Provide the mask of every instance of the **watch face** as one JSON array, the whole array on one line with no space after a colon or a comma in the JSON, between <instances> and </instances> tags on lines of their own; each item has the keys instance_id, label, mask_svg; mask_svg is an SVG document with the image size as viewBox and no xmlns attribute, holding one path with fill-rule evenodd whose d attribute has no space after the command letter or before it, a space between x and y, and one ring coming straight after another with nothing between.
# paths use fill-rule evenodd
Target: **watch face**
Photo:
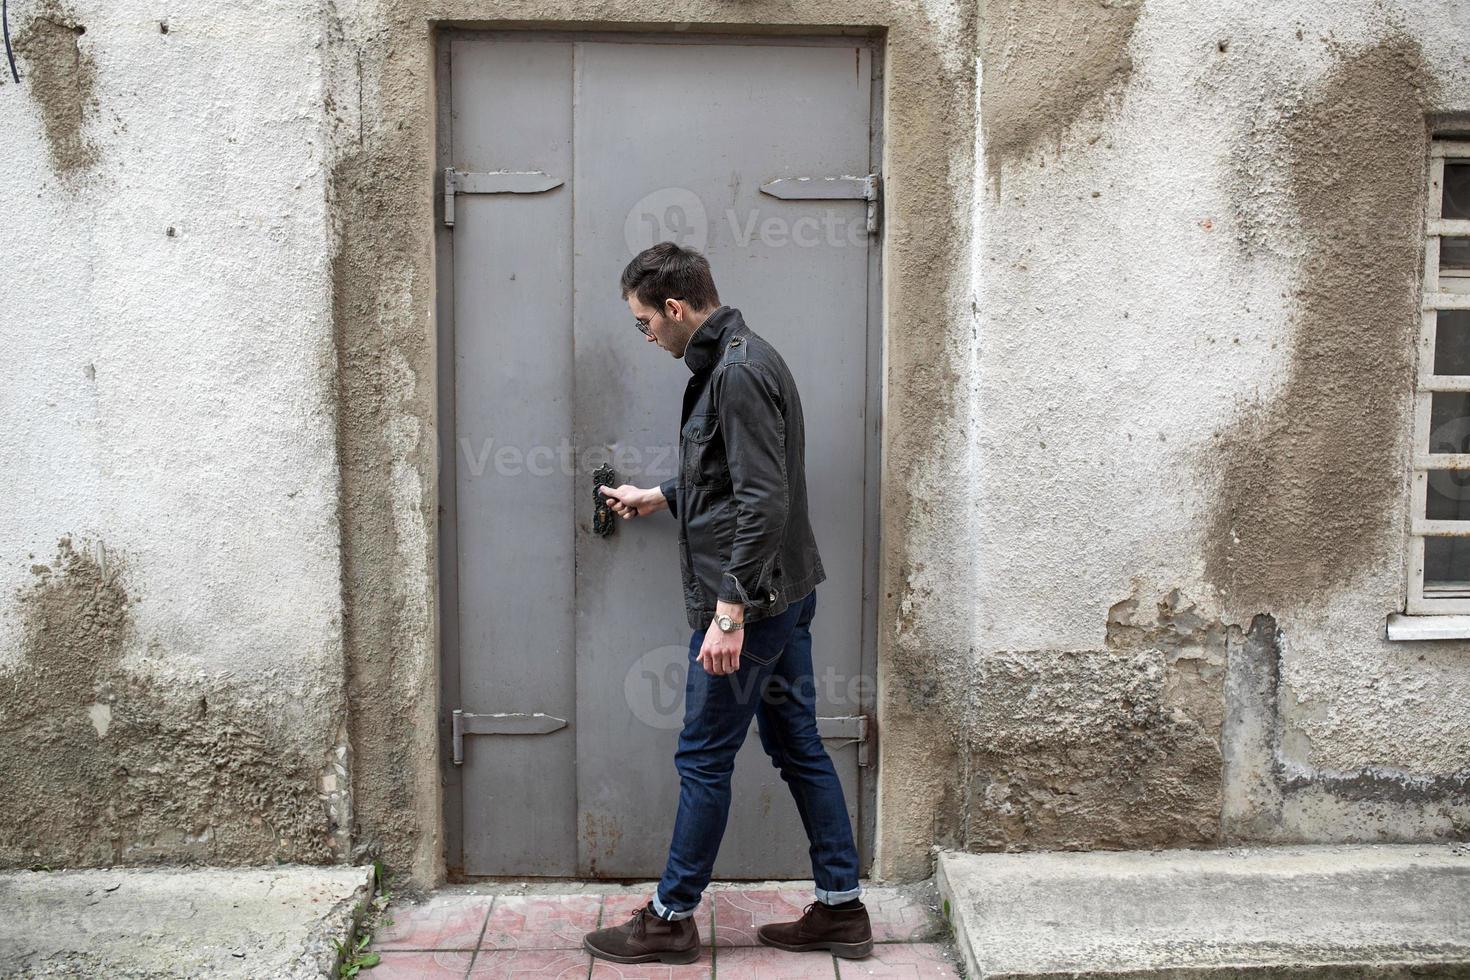
<instances>
[{"instance_id":1,"label":"watch face","mask_svg":"<svg viewBox=\"0 0 1470 980\"><path fill-rule=\"evenodd\" d=\"M722 630L727 632L731 630L733 623L732 619L727 615L720 615L717 620L719 626Z\"/></svg>"}]
</instances>

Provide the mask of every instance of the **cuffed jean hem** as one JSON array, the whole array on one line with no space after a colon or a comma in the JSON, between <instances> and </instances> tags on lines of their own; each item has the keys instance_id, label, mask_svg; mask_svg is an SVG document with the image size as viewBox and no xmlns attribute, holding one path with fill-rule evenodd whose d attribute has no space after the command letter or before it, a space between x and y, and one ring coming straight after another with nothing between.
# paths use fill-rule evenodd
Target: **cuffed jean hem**
<instances>
[{"instance_id":1,"label":"cuffed jean hem","mask_svg":"<svg viewBox=\"0 0 1470 980\"><path fill-rule=\"evenodd\" d=\"M815 898L824 904L835 905L859 898L863 892L863 888L860 886L853 889L842 891L832 891L820 888L815 888Z\"/></svg>"},{"instance_id":2,"label":"cuffed jean hem","mask_svg":"<svg viewBox=\"0 0 1470 980\"><path fill-rule=\"evenodd\" d=\"M695 910L680 911L668 909L662 902L655 889L651 902L655 914L661 918L670 921L676 921L691 917Z\"/></svg>"}]
</instances>

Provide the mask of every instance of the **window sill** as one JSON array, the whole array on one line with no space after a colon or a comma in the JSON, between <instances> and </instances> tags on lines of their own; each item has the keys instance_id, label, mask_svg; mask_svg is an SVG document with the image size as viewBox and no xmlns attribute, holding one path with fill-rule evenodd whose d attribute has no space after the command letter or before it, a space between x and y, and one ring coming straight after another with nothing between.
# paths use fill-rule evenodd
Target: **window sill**
<instances>
[{"instance_id":1,"label":"window sill","mask_svg":"<svg viewBox=\"0 0 1470 980\"><path fill-rule=\"evenodd\" d=\"M1387 639L1391 641L1415 641L1465 639L1470 638L1470 615L1411 615L1392 613L1387 618L1386 627Z\"/></svg>"}]
</instances>

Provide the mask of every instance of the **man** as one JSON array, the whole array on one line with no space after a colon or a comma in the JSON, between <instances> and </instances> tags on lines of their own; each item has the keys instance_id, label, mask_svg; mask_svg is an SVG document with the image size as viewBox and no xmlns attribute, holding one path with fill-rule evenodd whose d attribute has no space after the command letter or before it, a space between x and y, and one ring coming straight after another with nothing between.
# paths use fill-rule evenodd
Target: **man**
<instances>
[{"instance_id":1,"label":"man","mask_svg":"<svg viewBox=\"0 0 1470 980\"><path fill-rule=\"evenodd\" d=\"M646 340L685 362L692 374L683 398L678 475L658 487L599 487L614 513L627 520L669 509L679 521L686 612L691 629L684 721L674 760L680 776L679 804L666 869L650 901L627 922L587 934L583 944L595 956L621 963L690 963L699 957L700 939L693 915L711 874L728 815L734 758L755 715L763 746L791 790L810 841L816 900L797 921L761 926L760 942L792 951L821 950L856 959L872 949L871 929L858 878L858 858L840 781L817 731L810 626L815 607L815 588L825 577L807 515L802 408L794 380L777 350L746 326L739 310L721 304L705 257L667 241L641 252L623 270L620 289Z\"/></svg>"}]
</instances>

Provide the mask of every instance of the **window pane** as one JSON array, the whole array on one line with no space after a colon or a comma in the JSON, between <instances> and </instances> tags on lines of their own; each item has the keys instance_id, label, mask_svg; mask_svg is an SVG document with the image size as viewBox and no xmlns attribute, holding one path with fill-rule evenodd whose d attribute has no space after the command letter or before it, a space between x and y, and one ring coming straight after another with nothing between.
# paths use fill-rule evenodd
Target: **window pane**
<instances>
[{"instance_id":1,"label":"window pane","mask_svg":"<svg viewBox=\"0 0 1470 980\"><path fill-rule=\"evenodd\" d=\"M1445 236L1440 239L1440 271L1470 270L1470 238Z\"/></svg>"},{"instance_id":2,"label":"window pane","mask_svg":"<svg viewBox=\"0 0 1470 980\"><path fill-rule=\"evenodd\" d=\"M1426 517L1431 520L1470 520L1470 472L1443 470L1433 470L1428 473L1426 504Z\"/></svg>"},{"instance_id":3,"label":"window pane","mask_svg":"<svg viewBox=\"0 0 1470 980\"><path fill-rule=\"evenodd\" d=\"M1470 375L1470 310L1438 310L1436 314L1436 331L1433 373L1439 375Z\"/></svg>"},{"instance_id":4,"label":"window pane","mask_svg":"<svg viewBox=\"0 0 1470 980\"><path fill-rule=\"evenodd\" d=\"M1447 162L1445 166L1442 203L1442 217L1446 219L1464 220L1470 218L1470 163L1451 163Z\"/></svg>"},{"instance_id":5,"label":"window pane","mask_svg":"<svg viewBox=\"0 0 1470 980\"><path fill-rule=\"evenodd\" d=\"M1428 452L1433 453L1470 453L1470 392L1433 392L1432 397L1429 441Z\"/></svg>"},{"instance_id":6,"label":"window pane","mask_svg":"<svg viewBox=\"0 0 1470 980\"><path fill-rule=\"evenodd\" d=\"M1424 587L1426 594L1436 591L1463 590L1470 587L1470 538L1435 536L1425 538Z\"/></svg>"}]
</instances>

